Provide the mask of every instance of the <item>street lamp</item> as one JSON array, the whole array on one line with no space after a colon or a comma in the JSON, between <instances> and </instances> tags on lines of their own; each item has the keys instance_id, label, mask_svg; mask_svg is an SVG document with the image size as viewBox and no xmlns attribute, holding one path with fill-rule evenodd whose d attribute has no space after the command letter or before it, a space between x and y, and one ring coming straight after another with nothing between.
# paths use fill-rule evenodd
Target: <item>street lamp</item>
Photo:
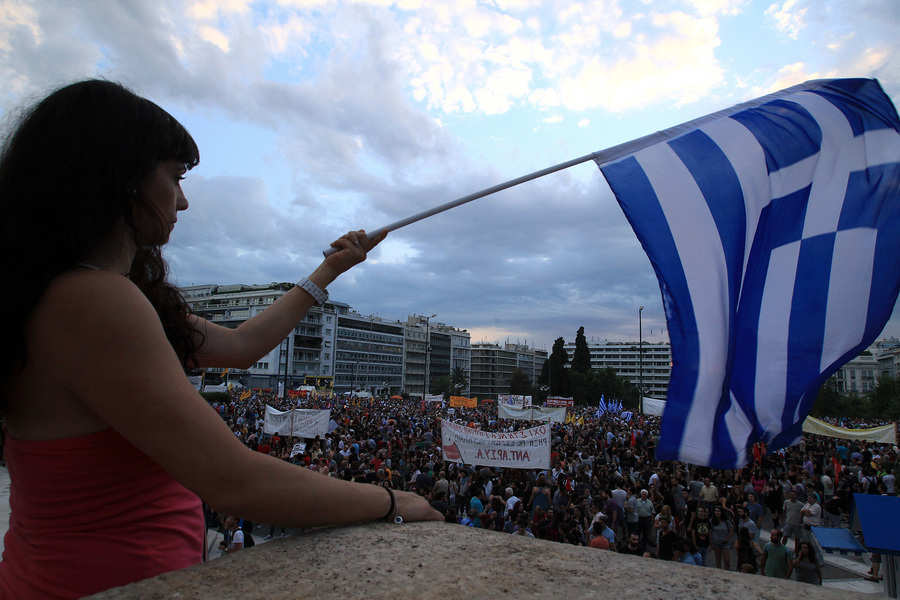
<instances>
[{"instance_id":1,"label":"street lamp","mask_svg":"<svg viewBox=\"0 0 900 600\"><path fill-rule=\"evenodd\" d=\"M429 362L430 340L430 319L437 315L433 314L428 317L425 317L426 323L425 350L425 374L423 394L423 399L428 394L429 372Z\"/></svg>"},{"instance_id":2,"label":"street lamp","mask_svg":"<svg viewBox=\"0 0 900 600\"><path fill-rule=\"evenodd\" d=\"M639 309L639 410L640 414L643 414L643 370L642 327L642 312L645 306L640 306Z\"/></svg>"}]
</instances>

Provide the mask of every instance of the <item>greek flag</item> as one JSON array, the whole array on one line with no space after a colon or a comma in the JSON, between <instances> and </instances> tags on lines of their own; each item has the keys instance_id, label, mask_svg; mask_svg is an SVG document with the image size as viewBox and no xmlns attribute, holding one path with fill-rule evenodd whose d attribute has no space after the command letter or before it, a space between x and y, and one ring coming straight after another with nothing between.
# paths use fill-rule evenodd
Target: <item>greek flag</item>
<instances>
[{"instance_id":1,"label":"greek flag","mask_svg":"<svg viewBox=\"0 0 900 600\"><path fill-rule=\"evenodd\" d=\"M900 122L891 102L874 79L814 80L653 135L651 141L624 157L597 161L657 273L672 345L673 364L657 457L728 469L747 464L752 443L763 440L772 450L797 443L805 419L824 380L875 340L892 314L900 283Z\"/></svg>"}]
</instances>

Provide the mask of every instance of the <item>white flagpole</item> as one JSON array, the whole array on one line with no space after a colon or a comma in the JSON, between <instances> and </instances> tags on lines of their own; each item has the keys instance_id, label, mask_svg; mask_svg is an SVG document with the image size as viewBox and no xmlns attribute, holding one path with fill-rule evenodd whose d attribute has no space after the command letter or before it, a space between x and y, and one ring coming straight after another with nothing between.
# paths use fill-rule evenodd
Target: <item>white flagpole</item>
<instances>
[{"instance_id":1,"label":"white flagpole","mask_svg":"<svg viewBox=\"0 0 900 600\"><path fill-rule=\"evenodd\" d=\"M658 131L636 139L537 171L457 199L379 228L367 232L368 239L372 239L384 231L390 232L421 220L483 197L576 165L593 160L599 165L611 162L648 146L677 137L710 121L731 115L743 110L756 107L773 100L804 89L815 89L827 84L828 80L812 80L755 99L738 104L662 131ZM336 252L337 248L329 248L322 253L327 257Z\"/></svg>"},{"instance_id":2,"label":"white flagpole","mask_svg":"<svg viewBox=\"0 0 900 600\"><path fill-rule=\"evenodd\" d=\"M596 152L558 164L485 189L449 202L387 225L367 232L367 236L370 240L385 230L390 232L410 224L480 198L567 168L595 159L603 152ZM329 248L322 253L327 257L336 252L337 248Z\"/></svg>"}]
</instances>

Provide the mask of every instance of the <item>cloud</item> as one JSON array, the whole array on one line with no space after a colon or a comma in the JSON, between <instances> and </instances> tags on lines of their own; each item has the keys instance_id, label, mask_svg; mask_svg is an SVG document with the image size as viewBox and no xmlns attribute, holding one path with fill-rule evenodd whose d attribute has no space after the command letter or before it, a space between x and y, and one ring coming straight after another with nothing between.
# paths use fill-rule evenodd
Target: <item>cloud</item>
<instances>
[{"instance_id":1,"label":"cloud","mask_svg":"<svg viewBox=\"0 0 900 600\"><path fill-rule=\"evenodd\" d=\"M103 0L76 3L38 0L4 4L0 11L0 70L5 84L0 96L4 111L62 82L98 74L122 80L174 113L191 129L202 126L207 155L228 157L226 169L206 159L184 184L192 206L180 219L166 254L180 283L295 281L315 269L329 243L351 227L383 225L536 169L653 131L802 80L824 76L878 76L889 93L900 94L900 55L896 33L900 12L894 0L842 4L790 1L761 7L737 0L676 0L660 3L497 0L493 2L333 2L302 0L169 3ZM411 313L438 313L442 321L503 340L507 335L550 343L584 325L589 334L611 339L636 338L636 306L645 305L644 329L662 330L664 319L654 272L597 169L591 163L484 198L392 233L381 250L332 284L332 296L365 312L400 319ZM753 45L735 32L744 20L754 26Z\"/></svg>"},{"instance_id":2,"label":"cloud","mask_svg":"<svg viewBox=\"0 0 900 600\"><path fill-rule=\"evenodd\" d=\"M807 8L801 5L795 0L787 0L782 5L773 4L766 10L766 14L773 19L778 30L792 38L796 39L806 24L805 20Z\"/></svg>"}]
</instances>

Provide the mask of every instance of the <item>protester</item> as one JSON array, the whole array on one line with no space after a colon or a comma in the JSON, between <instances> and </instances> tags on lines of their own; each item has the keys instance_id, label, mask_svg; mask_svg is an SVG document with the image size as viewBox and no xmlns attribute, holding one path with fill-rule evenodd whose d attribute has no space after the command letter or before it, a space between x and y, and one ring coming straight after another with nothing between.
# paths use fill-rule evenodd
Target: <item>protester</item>
<instances>
[{"instance_id":1,"label":"protester","mask_svg":"<svg viewBox=\"0 0 900 600\"><path fill-rule=\"evenodd\" d=\"M325 287L364 258L386 235L369 240L363 231L352 231L331 244L337 251L266 310L232 331L190 314L177 289L168 282L161 252L181 212L189 207L179 182L199 161L198 148L183 126L161 108L113 82L87 80L60 88L26 111L4 144L0 167L2 311L2 409L13 506L0 572L0 595L10 598L79 597L201 562L207 544L200 496L218 511L285 526L303 527L401 517L407 521L442 518L421 496L330 478L247 448L185 378L185 367L249 367L283 340L314 304L325 300Z\"/></svg>"},{"instance_id":2,"label":"protester","mask_svg":"<svg viewBox=\"0 0 900 600\"><path fill-rule=\"evenodd\" d=\"M245 534L240 525L240 519L234 516L228 515L225 520L224 525L225 530L223 539L218 546L223 556L242 550L244 548Z\"/></svg>"},{"instance_id":3,"label":"protester","mask_svg":"<svg viewBox=\"0 0 900 600\"><path fill-rule=\"evenodd\" d=\"M820 566L809 542L804 541L799 544L799 552L794 560L790 561L788 570L787 579L793 574L796 581L821 585L822 583L822 574Z\"/></svg>"},{"instance_id":4,"label":"protester","mask_svg":"<svg viewBox=\"0 0 900 600\"><path fill-rule=\"evenodd\" d=\"M790 549L783 545L781 539L781 531L775 527L770 533L770 542L766 543L763 548L759 567L762 575L779 579L783 579L787 578L790 563L793 559L793 555Z\"/></svg>"}]
</instances>

